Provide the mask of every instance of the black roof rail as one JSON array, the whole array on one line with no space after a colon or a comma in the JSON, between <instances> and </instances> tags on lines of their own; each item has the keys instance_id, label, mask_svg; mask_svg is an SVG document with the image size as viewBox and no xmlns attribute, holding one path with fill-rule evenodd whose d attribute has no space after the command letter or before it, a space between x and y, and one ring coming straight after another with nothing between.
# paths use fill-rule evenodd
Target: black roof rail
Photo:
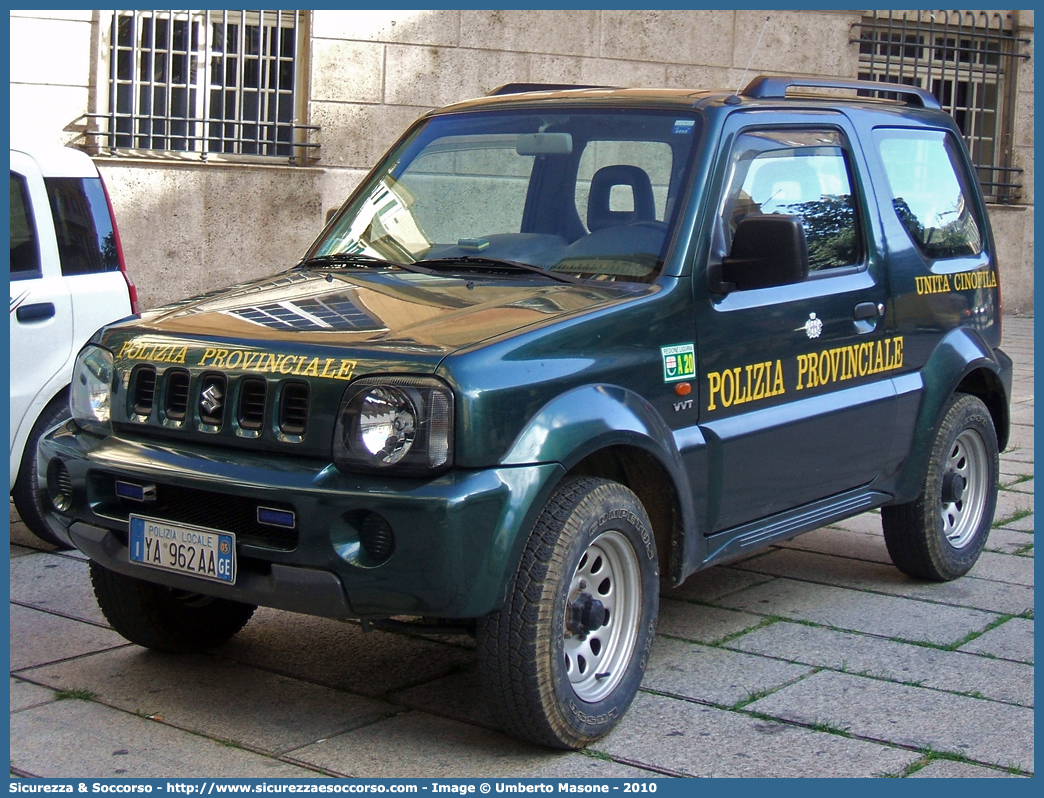
<instances>
[{"instance_id":1,"label":"black roof rail","mask_svg":"<svg viewBox=\"0 0 1044 798\"><path fill-rule=\"evenodd\" d=\"M891 93L904 96L909 104L918 105L927 109L940 110L941 106L936 97L927 90L914 86L873 81L828 79L795 77L759 76L753 80L740 92L742 96L760 99L781 99L786 97L787 90L792 87L842 89Z\"/></svg>"},{"instance_id":2,"label":"black roof rail","mask_svg":"<svg viewBox=\"0 0 1044 798\"><path fill-rule=\"evenodd\" d=\"M586 85L531 83L506 83L492 90L485 96L494 96L537 91L557 91L587 89L611 89L615 87L600 85Z\"/></svg>"}]
</instances>

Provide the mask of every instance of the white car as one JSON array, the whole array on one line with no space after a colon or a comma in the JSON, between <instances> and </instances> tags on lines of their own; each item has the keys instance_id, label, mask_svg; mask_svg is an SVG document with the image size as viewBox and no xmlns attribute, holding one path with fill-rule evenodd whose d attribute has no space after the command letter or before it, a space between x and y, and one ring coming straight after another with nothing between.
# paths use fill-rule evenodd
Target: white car
<instances>
[{"instance_id":1,"label":"white car","mask_svg":"<svg viewBox=\"0 0 1044 798\"><path fill-rule=\"evenodd\" d=\"M41 515L36 458L37 442L44 432L68 417L68 391L75 357L84 343L102 325L137 313L136 290L126 271L116 223L104 184L92 160L83 152L59 146L11 145L10 160L10 493L24 523L41 540L65 547L50 531Z\"/></svg>"}]
</instances>

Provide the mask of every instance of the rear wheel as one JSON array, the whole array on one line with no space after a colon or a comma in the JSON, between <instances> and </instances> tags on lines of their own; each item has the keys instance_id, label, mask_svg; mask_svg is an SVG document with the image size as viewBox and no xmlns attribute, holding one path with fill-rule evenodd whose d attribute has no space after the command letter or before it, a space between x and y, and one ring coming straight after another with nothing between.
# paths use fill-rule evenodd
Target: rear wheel
<instances>
[{"instance_id":1,"label":"rear wheel","mask_svg":"<svg viewBox=\"0 0 1044 798\"><path fill-rule=\"evenodd\" d=\"M882 508L882 522L886 544L893 563L902 571L912 576L938 581L948 581L963 575L974 566L988 538L996 506L998 486L999 460L997 437L991 416L982 401L972 395L956 394L950 399L936 435L921 494L911 503Z\"/></svg>"},{"instance_id":2,"label":"rear wheel","mask_svg":"<svg viewBox=\"0 0 1044 798\"><path fill-rule=\"evenodd\" d=\"M114 572L92 561L89 567L95 594L102 612L115 630L130 642L158 651L180 654L200 652L224 643L242 629L254 613L256 606L166 587Z\"/></svg>"},{"instance_id":3,"label":"rear wheel","mask_svg":"<svg viewBox=\"0 0 1044 798\"><path fill-rule=\"evenodd\" d=\"M45 515L49 508L46 486L46 480L41 480L37 467L37 451L40 440L47 431L70 418L67 396L63 392L47 405L35 423L26 441L17 477L11 495L19 515L26 526L38 539L62 549L71 548L55 535L48 524Z\"/></svg>"},{"instance_id":4,"label":"rear wheel","mask_svg":"<svg viewBox=\"0 0 1044 798\"><path fill-rule=\"evenodd\" d=\"M578 478L563 485L545 507L532 532L505 607L480 622L478 638L480 668L497 716L506 730L524 739L558 748L579 748L607 734L627 711L641 683L654 636L658 604L658 566L650 523L638 498L623 485L598 479Z\"/></svg>"}]
</instances>

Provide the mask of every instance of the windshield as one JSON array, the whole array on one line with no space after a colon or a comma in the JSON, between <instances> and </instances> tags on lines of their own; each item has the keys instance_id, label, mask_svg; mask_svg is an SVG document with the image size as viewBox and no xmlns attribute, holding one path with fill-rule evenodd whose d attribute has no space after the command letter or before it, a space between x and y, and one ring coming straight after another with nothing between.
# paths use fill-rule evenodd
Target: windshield
<instances>
[{"instance_id":1,"label":"windshield","mask_svg":"<svg viewBox=\"0 0 1044 798\"><path fill-rule=\"evenodd\" d=\"M337 255L358 255L406 264L424 262L459 268L534 267L576 278L648 282L655 278L662 266L698 132L697 116L661 111L583 111L557 108L553 110L486 111L432 117L423 124L384 160L384 165L308 254L335 263Z\"/></svg>"}]
</instances>

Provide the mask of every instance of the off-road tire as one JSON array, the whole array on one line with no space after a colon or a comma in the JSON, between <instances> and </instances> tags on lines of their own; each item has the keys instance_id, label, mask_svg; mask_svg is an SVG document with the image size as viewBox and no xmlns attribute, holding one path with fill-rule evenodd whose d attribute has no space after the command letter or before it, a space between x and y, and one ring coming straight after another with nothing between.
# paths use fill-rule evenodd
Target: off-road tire
<instances>
[{"instance_id":1,"label":"off-road tire","mask_svg":"<svg viewBox=\"0 0 1044 798\"><path fill-rule=\"evenodd\" d=\"M153 650L176 654L198 653L224 643L242 629L255 611L256 606L160 586L115 572L91 560L90 573L96 598L105 617L116 631L129 641Z\"/></svg>"},{"instance_id":2,"label":"off-road tire","mask_svg":"<svg viewBox=\"0 0 1044 798\"><path fill-rule=\"evenodd\" d=\"M642 504L634 493L616 482L584 477L564 482L547 504L532 529L503 609L479 620L477 639L479 667L494 713L508 734L554 748L577 749L609 733L628 709L641 683L654 638L658 607L658 563L651 525ZM602 625L577 635L568 624L577 624L576 607L596 596L608 613ZM611 669L605 676L598 672L598 665Z\"/></svg>"},{"instance_id":3,"label":"off-road tire","mask_svg":"<svg viewBox=\"0 0 1044 798\"><path fill-rule=\"evenodd\" d=\"M991 415L981 400L969 394L955 394L948 403L934 440L921 494L911 503L882 507L882 524L888 552L895 566L908 575L934 581L950 581L966 573L974 566L988 538L996 507L999 475L999 458L997 436ZM964 488L958 501L954 501L952 482L955 474L961 477Z\"/></svg>"},{"instance_id":4,"label":"off-road tire","mask_svg":"<svg viewBox=\"0 0 1044 798\"><path fill-rule=\"evenodd\" d=\"M45 514L49 510L50 502L46 490L46 479L40 480L37 467L37 452L39 441L47 431L70 418L67 395L63 392L46 406L34 424L25 443L18 473L11 495L19 515L31 533L42 541L64 550L71 547L56 536L47 523Z\"/></svg>"}]
</instances>

